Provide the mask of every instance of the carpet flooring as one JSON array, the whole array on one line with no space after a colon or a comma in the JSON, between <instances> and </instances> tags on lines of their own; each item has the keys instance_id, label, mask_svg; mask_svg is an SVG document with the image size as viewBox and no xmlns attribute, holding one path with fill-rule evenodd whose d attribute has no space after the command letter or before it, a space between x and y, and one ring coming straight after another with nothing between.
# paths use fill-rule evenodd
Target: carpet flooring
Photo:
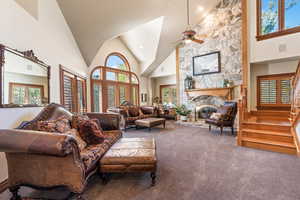
<instances>
[{"instance_id":1,"label":"carpet flooring","mask_svg":"<svg viewBox=\"0 0 300 200\"><path fill-rule=\"evenodd\" d=\"M149 133L147 129L129 130L124 134L124 137L152 137L156 138L157 144L158 164L157 183L155 187L150 187L150 177L149 173L141 174L114 174L107 185L102 185L101 180L96 176L91 180L86 191L83 196L88 200L300 200L300 159L294 156L240 147L236 146L236 139L231 135L229 130L222 135L218 135L218 130L216 129L211 133L206 129L195 127L183 127L171 122L167 122L167 129L155 128ZM23 187L21 191L22 196L39 197L46 199L64 199L69 193L63 189L59 189L50 191L38 191ZM6 191L0 195L0 199L7 200L10 194Z\"/></svg>"}]
</instances>

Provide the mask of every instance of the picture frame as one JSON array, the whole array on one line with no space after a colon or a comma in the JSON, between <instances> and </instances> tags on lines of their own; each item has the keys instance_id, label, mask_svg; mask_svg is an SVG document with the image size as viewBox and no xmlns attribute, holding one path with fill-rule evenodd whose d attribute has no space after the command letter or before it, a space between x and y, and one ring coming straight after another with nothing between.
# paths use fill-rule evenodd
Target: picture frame
<instances>
[{"instance_id":1,"label":"picture frame","mask_svg":"<svg viewBox=\"0 0 300 200\"><path fill-rule=\"evenodd\" d=\"M217 51L213 52L193 57L193 76L199 76L209 74L220 73L221 71L221 55L220 51Z\"/></svg>"}]
</instances>

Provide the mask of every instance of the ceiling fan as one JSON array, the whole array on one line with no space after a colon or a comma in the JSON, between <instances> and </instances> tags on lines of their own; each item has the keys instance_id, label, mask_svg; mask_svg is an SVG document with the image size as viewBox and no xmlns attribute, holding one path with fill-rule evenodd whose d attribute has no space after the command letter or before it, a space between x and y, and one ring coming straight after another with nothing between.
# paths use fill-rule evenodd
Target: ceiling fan
<instances>
[{"instance_id":1,"label":"ceiling fan","mask_svg":"<svg viewBox=\"0 0 300 200\"><path fill-rule=\"evenodd\" d=\"M188 44L192 42L195 42L200 44L204 43L204 41L196 38L196 33L197 35L196 31L195 31L191 28L190 21L190 0L187 0L187 26L186 30L182 33L182 39L178 41L180 41L179 45L181 44L185 45L183 44Z\"/></svg>"}]
</instances>

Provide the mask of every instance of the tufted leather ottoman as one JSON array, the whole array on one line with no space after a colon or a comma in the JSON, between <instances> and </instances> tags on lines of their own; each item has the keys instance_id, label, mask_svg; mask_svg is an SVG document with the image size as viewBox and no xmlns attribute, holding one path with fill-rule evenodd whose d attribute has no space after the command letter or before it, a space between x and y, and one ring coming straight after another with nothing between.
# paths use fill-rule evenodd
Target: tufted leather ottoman
<instances>
[{"instance_id":1,"label":"tufted leather ottoman","mask_svg":"<svg viewBox=\"0 0 300 200\"><path fill-rule=\"evenodd\" d=\"M99 169L103 179L106 183L106 173L114 173L137 172L149 172L152 179L152 186L156 185L155 184L157 163L155 139L151 138L121 138L118 142L113 145L110 149L103 157L100 161L100 165Z\"/></svg>"}]
</instances>

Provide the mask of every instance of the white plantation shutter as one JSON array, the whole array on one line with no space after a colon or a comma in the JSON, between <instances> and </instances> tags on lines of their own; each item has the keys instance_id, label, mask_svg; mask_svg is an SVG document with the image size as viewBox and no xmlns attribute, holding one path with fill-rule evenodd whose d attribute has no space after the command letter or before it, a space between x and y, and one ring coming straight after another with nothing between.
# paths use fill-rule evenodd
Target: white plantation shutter
<instances>
[{"instance_id":1,"label":"white plantation shutter","mask_svg":"<svg viewBox=\"0 0 300 200\"><path fill-rule=\"evenodd\" d=\"M281 103L284 104L290 104L291 102L291 81L289 80L281 80L280 83L281 91L280 89L281 93Z\"/></svg>"},{"instance_id":2,"label":"white plantation shutter","mask_svg":"<svg viewBox=\"0 0 300 200\"><path fill-rule=\"evenodd\" d=\"M258 77L259 97L258 102L259 106L289 106L291 103L291 74L280 74L276 75L264 76Z\"/></svg>"},{"instance_id":3,"label":"white plantation shutter","mask_svg":"<svg viewBox=\"0 0 300 200\"><path fill-rule=\"evenodd\" d=\"M260 103L263 104L276 104L277 93L276 86L276 80L261 80L260 83Z\"/></svg>"}]
</instances>

